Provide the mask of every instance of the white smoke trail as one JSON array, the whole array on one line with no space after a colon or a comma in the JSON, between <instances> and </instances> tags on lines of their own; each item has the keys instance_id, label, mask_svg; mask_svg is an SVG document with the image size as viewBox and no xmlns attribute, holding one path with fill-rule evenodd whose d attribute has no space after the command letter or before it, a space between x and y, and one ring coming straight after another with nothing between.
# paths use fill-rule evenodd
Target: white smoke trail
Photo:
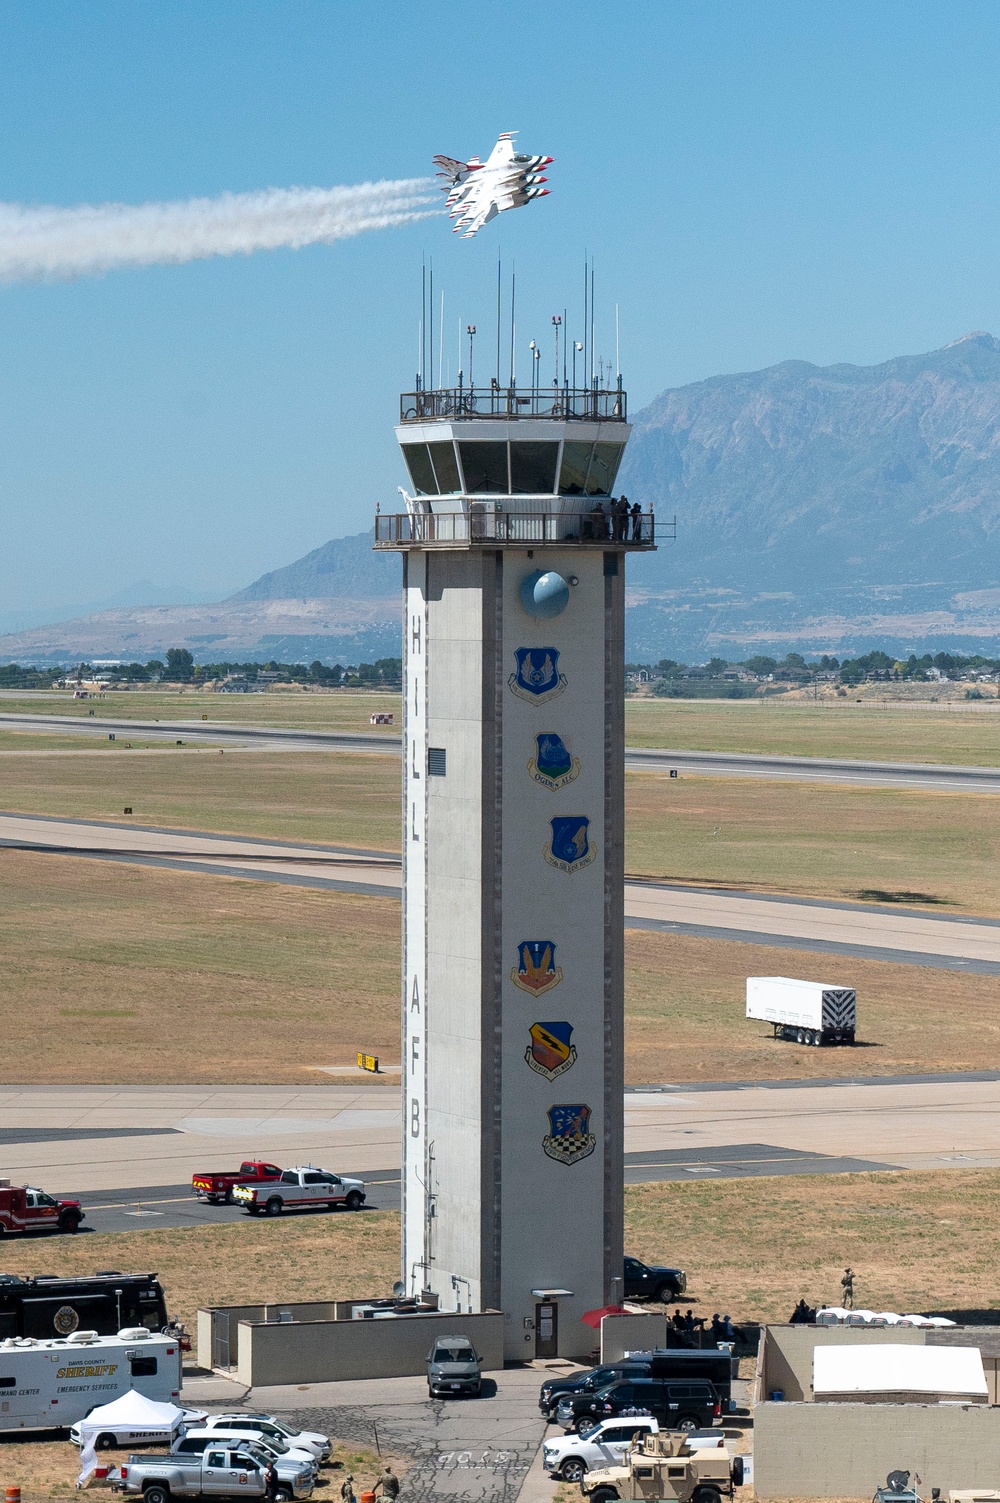
<instances>
[{"instance_id":1,"label":"white smoke trail","mask_svg":"<svg viewBox=\"0 0 1000 1503\"><path fill-rule=\"evenodd\" d=\"M369 231L402 225L438 213L425 207L436 199L432 179L407 179L328 188L272 189L242 194L224 193L218 197L132 205L113 203L69 208L0 203L0 282L67 279L123 268L185 263L197 259L332 242Z\"/></svg>"}]
</instances>

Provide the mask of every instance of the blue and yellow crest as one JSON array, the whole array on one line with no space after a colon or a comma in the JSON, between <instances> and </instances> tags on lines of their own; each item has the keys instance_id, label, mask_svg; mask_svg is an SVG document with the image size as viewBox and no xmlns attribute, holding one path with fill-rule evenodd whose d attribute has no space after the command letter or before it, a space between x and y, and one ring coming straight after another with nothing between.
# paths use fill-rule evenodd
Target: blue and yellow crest
<instances>
[{"instance_id":1,"label":"blue and yellow crest","mask_svg":"<svg viewBox=\"0 0 1000 1503\"><path fill-rule=\"evenodd\" d=\"M512 982L522 990L537 996L557 986L563 979L563 970L555 964L555 943L549 940L524 940L518 945L518 964L510 972Z\"/></svg>"},{"instance_id":2,"label":"blue and yellow crest","mask_svg":"<svg viewBox=\"0 0 1000 1503\"><path fill-rule=\"evenodd\" d=\"M571 1164L592 1154L596 1146L596 1135L589 1131L591 1108L585 1104L576 1103L555 1105L548 1110L550 1130L543 1139L543 1148L546 1155L564 1164Z\"/></svg>"},{"instance_id":3,"label":"blue and yellow crest","mask_svg":"<svg viewBox=\"0 0 1000 1503\"><path fill-rule=\"evenodd\" d=\"M570 1069L577 1059L577 1049L569 1042L574 1028L566 1021L534 1022L529 1030L531 1042L525 1053L525 1060L532 1069L549 1080L553 1080Z\"/></svg>"},{"instance_id":4,"label":"blue and yellow crest","mask_svg":"<svg viewBox=\"0 0 1000 1503\"><path fill-rule=\"evenodd\" d=\"M573 757L560 736L553 732L544 732L535 736L536 752L527 765L529 773L537 783L552 790L558 789L574 781L580 772L580 758Z\"/></svg>"},{"instance_id":5,"label":"blue and yellow crest","mask_svg":"<svg viewBox=\"0 0 1000 1503\"><path fill-rule=\"evenodd\" d=\"M550 843L544 847L544 858L549 864L567 872L574 872L587 866L597 857L597 846L589 839L589 818L582 816L556 816L550 822L552 834Z\"/></svg>"},{"instance_id":6,"label":"blue and yellow crest","mask_svg":"<svg viewBox=\"0 0 1000 1503\"><path fill-rule=\"evenodd\" d=\"M567 684L566 676L558 671L559 650L551 647L528 648L522 647L515 650L516 670L508 678L508 686L515 695L534 703L541 703L563 692Z\"/></svg>"}]
</instances>

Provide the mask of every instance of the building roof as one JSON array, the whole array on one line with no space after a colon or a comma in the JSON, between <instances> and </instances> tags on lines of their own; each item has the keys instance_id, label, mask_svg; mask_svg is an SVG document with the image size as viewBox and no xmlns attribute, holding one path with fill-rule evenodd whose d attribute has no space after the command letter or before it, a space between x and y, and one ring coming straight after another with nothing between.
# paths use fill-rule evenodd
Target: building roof
<instances>
[{"instance_id":1,"label":"building roof","mask_svg":"<svg viewBox=\"0 0 1000 1503\"><path fill-rule=\"evenodd\" d=\"M906 1344L853 1342L849 1345L818 1345L813 1352L813 1392L817 1399L829 1394L902 1392L986 1397L988 1392L980 1350L974 1347L921 1346Z\"/></svg>"}]
</instances>

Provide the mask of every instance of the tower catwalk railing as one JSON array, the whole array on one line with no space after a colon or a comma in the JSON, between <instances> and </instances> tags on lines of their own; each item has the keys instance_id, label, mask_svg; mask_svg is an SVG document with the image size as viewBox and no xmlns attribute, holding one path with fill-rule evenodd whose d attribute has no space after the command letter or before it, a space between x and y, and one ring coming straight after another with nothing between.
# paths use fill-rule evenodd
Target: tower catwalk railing
<instances>
[{"instance_id":1,"label":"tower catwalk railing","mask_svg":"<svg viewBox=\"0 0 1000 1503\"><path fill-rule=\"evenodd\" d=\"M472 512L381 514L375 518L375 548L498 546L541 546L622 547L631 551L656 548L658 529L661 541L675 537L675 519L657 526L652 512L620 518L607 517L595 511L576 513L521 512L486 509Z\"/></svg>"},{"instance_id":2,"label":"tower catwalk railing","mask_svg":"<svg viewBox=\"0 0 1000 1503\"><path fill-rule=\"evenodd\" d=\"M489 387L457 387L420 390L400 396L400 419L402 423L465 418L545 418L563 421L600 422L627 422L627 393L621 388L579 388L564 386L519 388L514 386L501 387L494 380Z\"/></svg>"}]
</instances>

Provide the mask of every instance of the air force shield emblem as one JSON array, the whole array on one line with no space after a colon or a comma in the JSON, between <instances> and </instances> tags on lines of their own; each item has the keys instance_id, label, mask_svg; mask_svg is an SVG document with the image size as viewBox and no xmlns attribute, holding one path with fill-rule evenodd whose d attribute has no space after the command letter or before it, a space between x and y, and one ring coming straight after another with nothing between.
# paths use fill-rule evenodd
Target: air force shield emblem
<instances>
[{"instance_id":1,"label":"air force shield emblem","mask_svg":"<svg viewBox=\"0 0 1000 1503\"><path fill-rule=\"evenodd\" d=\"M544 702L562 693L567 685L566 676L558 671L559 651L551 647L530 648L522 647L515 650L516 670L508 678L508 686L516 696L537 704Z\"/></svg>"},{"instance_id":2,"label":"air force shield emblem","mask_svg":"<svg viewBox=\"0 0 1000 1503\"><path fill-rule=\"evenodd\" d=\"M514 985L524 991L537 996L557 986L563 979L563 969L555 965L555 944L548 940L525 940L518 945L518 964L510 972Z\"/></svg>"},{"instance_id":3,"label":"air force shield emblem","mask_svg":"<svg viewBox=\"0 0 1000 1503\"><path fill-rule=\"evenodd\" d=\"M569 1041L574 1028L565 1021L550 1022L534 1022L529 1029L531 1042L524 1055L529 1067L551 1081L571 1068L577 1058L577 1050Z\"/></svg>"},{"instance_id":4,"label":"air force shield emblem","mask_svg":"<svg viewBox=\"0 0 1000 1503\"><path fill-rule=\"evenodd\" d=\"M550 732L535 735L536 753L527 765L529 773L537 783L553 791L573 782L580 773L580 759L571 755L561 737Z\"/></svg>"},{"instance_id":5,"label":"air force shield emblem","mask_svg":"<svg viewBox=\"0 0 1000 1503\"><path fill-rule=\"evenodd\" d=\"M571 1164L592 1154L596 1146L596 1135L589 1131L591 1110L587 1104L557 1104L548 1110L550 1130L543 1139L543 1149L546 1155L564 1164Z\"/></svg>"},{"instance_id":6,"label":"air force shield emblem","mask_svg":"<svg viewBox=\"0 0 1000 1503\"><path fill-rule=\"evenodd\" d=\"M544 857L549 864L569 873L585 868L597 857L597 847L589 838L589 819L582 816L557 816L550 821L552 834L550 843L544 847Z\"/></svg>"}]
</instances>

